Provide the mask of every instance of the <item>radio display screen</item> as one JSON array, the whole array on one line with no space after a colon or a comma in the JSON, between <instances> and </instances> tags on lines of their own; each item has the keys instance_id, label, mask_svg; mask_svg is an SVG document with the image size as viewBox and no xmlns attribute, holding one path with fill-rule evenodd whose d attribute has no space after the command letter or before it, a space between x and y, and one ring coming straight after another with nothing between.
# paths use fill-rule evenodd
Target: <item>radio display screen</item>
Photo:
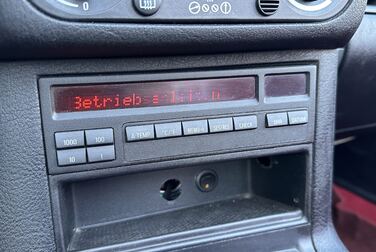
<instances>
[{"instance_id":1,"label":"radio display screen","mask_svg":"<svg viewBox=\"0 0 376 252\"><path fill-rule=\"evenodd\" d=\"M256 78L252 76L247 77L239 77L210 79L188 80L164 81L153 82L101 84L84 84L60 86L53 86L52 91L54 98L54 110L58 113L69 112L90 111L120 109L126 109L146 107L152 107L176 105L208 103L226 101L231 101L251 99L255 99L256 95Z\"/></svg>"}]
</instances>

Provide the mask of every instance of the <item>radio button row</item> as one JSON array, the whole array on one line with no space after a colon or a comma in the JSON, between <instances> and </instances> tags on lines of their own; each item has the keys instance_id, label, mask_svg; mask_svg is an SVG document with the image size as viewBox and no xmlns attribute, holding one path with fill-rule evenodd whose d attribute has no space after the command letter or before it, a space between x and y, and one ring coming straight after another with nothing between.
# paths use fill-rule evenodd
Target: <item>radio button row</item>
<instances>
[{"instance_id":1,"label":"radio button row","mask_svg":"<svg viewBox=\"0 0 376 252\"><path fill-rule=\"evenodd\" d=\"M288 117L286 112L281 112L283 113L270 113L266 115L266 120L267 126L268 128L273 127L287 126L288 124Z\"/></svg>"},{"instance_id":2,"label":"radio button row","mask_svg":"<svg viewBox=\"0 0 376 252\"><path fill-rule=\"evenodd\" d=\"M80 147L84 146L85 142L84 141L84 131L71 131L69 132L61 132L55 133L55 144L57 149L69 148Z\"/></svg>"},{"instance_id":3,"label":"radio button row","mask_svg":"<svg viewBox=\"0 0 376 252\"><path fill-rule=\"evenodd\" d=\"M155 128L156 138L162 138L175 137L182 136L182 127L181 122L175 122L173 123L167 123L159 124L155 124Z\"/></svg>"},{"instance_id":4,"label":"radio button row","mask_svg":"<svg viewBox=\"0 0 376 252\"><path fill-rule=\"evenodd\" d=\"M130 126L126 128L126 131L127 141L131 142L133 141L150 140L155 138L154 130L154 126L152 125L144 125L140 126Z\"/></svg>"},{"instance_id":5,"label":"radio button row","mask_svg":"<svg viewBox=\"0 0 376 252\"><path fill-rule=\"evenodd\" d=\"M87 162L86 157L86 152L85 148L79 148L75 149L63 150L58 150L57 153L57 157L58 165L60 166L64 166L73 165L82 164Z\"/></svg>"},{"instance_id":6,"label":"radio button row","mask_svg":"<svg viewBox=\"0 0 376 252\"><path fill-rule=\"evenodd\" d=\"M258 127L258 123L257 116L253 115L251 116L243 116L235 117L233 118L234 122L234 127L236 131L243 130L255 129Z\"/></svg>"},{"instance_id":7,"label":"radio button row","mask_svg":"<svg viewBox=\"0 0 376 252\"><path fill-rule=\"evenodd\" d=\"M209 124L210 133L215 133L224 132L233 131L234 127L233 126L233 119L231 118L221 118L217 119L210 119L208 120Z\"/></svg>"},{"instance_id":8,"label":"radio button row","mask_svg":"<svg viewBox=\"0 0 376 252\"><path fill-rule=\"evenodd\" d=\"M99 162L115 160L115 150L114 145L110 145L108 146L103 146L93 147L87 148L88 162Z\"/></svg>"},{"instance_id":9,"label":"radio button row","mask_svg":"<svg viewBox=\"0 0 376 252\"><path fill-rule=\"evenodd\" d=\"M295 125L304 124L308 123L308 111L306 110L302 110L300 111L294 111L288 112L289 125Z\"/></svg>"},{"instance_id":10,"label":"radio button row","mask_svg":"<svg viewBox=\"0 0 376 252\"><path fill-rule=\"evenodd\" d=\"M113 144L114 142L113 129L111 128L105 128L105 129L85 130L86 143L88 146L99 145Z\"/></svg>"},{"instance_id":11,"label":"radio button row","mask_svg":"<svg viewBox=\"0 0 376 252\"><path fill-rule=\"evenodd\" d=\"M208 124L207 120L198 120L194 121L185 121L181 124L183 124L183 129L184 135L196 135L205 134L209 132L208 128Z\"/></svg>"}]
</instances>

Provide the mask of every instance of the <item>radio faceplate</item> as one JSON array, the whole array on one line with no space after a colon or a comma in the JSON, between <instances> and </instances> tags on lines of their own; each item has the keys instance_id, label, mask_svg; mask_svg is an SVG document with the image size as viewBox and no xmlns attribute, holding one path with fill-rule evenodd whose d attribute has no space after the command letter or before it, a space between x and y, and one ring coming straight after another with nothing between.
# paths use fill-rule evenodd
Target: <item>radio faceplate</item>
<instances>
[{"instance_id":1,"label":"radio faceplate","mask_svg":"<svg viewBox=\"0 0 376 252\"><path fill-rule=\"evenodd\" d=\"M59 77L43 77L39 79L39 84L45 144L49 173L54 174L133 165L175 159L212 155L264 148L271 148L288 145L313 142L314 130L316 84L316 66L312 65L299 66L258 68L257 67L232 70L220 70L181 72L136 73L122 75ZM52 89L57 86L71 87L79 85L99 85L104 88L114 85L132 83L150 83L172 81L249 77L253 76L256 81L255 89L256 94L254 99L247 99L189 104L90 111L57 113L54 108L55 100ZM274 84L268 80L268 97L265 91L265 77L275 77ZM130 141L129 132L136 129L135 136L149 136ZM299 81L295 82L291 76L296 76ZM240 126L239 119L245 120ZM58 138L65 133L66 138ZM284 89L280 93L278 87ZM201 126L193 123L200 122Z\"/></svg>"}]
</instances>

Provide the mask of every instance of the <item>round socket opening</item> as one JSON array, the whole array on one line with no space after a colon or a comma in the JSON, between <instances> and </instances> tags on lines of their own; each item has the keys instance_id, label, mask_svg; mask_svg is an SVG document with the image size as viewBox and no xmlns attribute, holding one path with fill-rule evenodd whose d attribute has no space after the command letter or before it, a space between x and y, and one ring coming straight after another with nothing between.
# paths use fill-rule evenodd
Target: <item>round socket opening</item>
<instances>
[{"instance_id":1,"label":"round socket opening","mask_svg":"<svg viewBox=\"0 0 376 252\"><path fill-rule=\"evenodd\" d=\"M261 158L257 158L257 162L261 165L262 168L268 169L272 168L273 162L272 164L272 159L269 157L259 157Z\"/></svg>"},{"instance_id":2,"label":"round socket opening","mask_svg":"<svg viewBox=\"0 0 376 252\"><path fill-rule=\"evenodd\" d=\"M181 183L179 180L175 179L169 179L162 184L160 189L160 193L163 198L168 201L172 201L177 199L181 194Z\"/></svg>"}]
</instances>

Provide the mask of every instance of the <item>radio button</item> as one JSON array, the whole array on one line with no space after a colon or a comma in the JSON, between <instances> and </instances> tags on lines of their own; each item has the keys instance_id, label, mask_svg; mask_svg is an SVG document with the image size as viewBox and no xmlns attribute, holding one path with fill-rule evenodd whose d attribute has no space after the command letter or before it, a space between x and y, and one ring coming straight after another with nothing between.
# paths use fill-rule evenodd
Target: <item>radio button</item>
<instances>
[{"instance_id":1,"label":"radio button","mask_svg":"<svg viewBox=\"0 0 376 252\"><path fill-rule=\"evenodd\" d=\"M267 127L272 127L287 126L288 124L288 119L286 111L281 113L270 113L266 115L266 119Z\"/></svg>"},{"instance_id":2,"label":"radio button","mask_svg":"<svg viewBox=\"0 0 376 252\"><path fill-rule=\"evenodd\" d=\"M72 131L68 132L61 132L55 133L55 140L56 148L58 149L69 148L80 147L84 146L84 131Z\"/></svg>"},{"instance_id":3,"label":"radio button","mask_svg":"<svg viewBox=\"0 0 376 252\"><path fill-rule=\"evenodd\" d=\"M64 166L81 164L86 163L86 150L83 148L77 148L79 149L59 150L57 152L57 157L58 165L60 166Z\"/></svg>"},{"instance_id":4,"label":"radio button","mask_svg":"<svg viewBox=\"0 0 376 252\"><path fill-rule=\"evenodd\" d=\"M89 146L98 145L113 144L114 142L113 129L111 128L107 128L105 129L85 130L86 144Z\"/></svg>"},{"instance_id":5,"label":"radio button","mask_svg":"<svg viewBox=\"0 0 376 252\"><path fill-rule=\"evenodd\" d=\"M259 126L257 126L258 122L257 120L257 116L253 115L250 116L247 116L233 117L235 130L242 130L255 129Z\"/></svg>"},{"instance_id":6,"label":"radio button","mask_svg":"<svg viewBox=\"0 0 376 252\"><path fill-rule=\"evenodd\" d=\"M195 135L204 134L208 133L208 124L207 120L197 120L195 121L186 121L182 123L183 125L183 129L184 135Z\"/></svg>"},{"instance_id":7,"label":"radio button","mask_svg":"<svg viewBox=\"0 0 376 252\"><path fill-rule=\"evenodd\" d=\"M173 122L175 123L171 123L155 124L156 139L157 138L164 138L173 137L182 136L182 129L181 122Z\"/></svg>"},{"instance_id":8,"label":"radio button","mask_svg":"<svg viewBox=\"0 0 376 252\"><path fill-rule=\"evenodd\" d=\"M105 146L93 147L87 148L88 160L90 163L93 162L97 162L110 161L115 159L115 150L114 145L108 145L110 146Z\"/></svg>"},{"instance_id":9,"label":"radio button","mask_svg":"<svg viewBox=\"0 0 376 252\"><path fill-rule=\"evenodd\" d=\"M290 125L295 125L304 124L308 123L308 111L306 110L303 110L299 111L294 111L288 112L289 124Z\"/></svg>"},{"instance_id":10,"label":"radio button","mask_svg":"<svg viewBox=\"0 0 376 252\"><path fill-rule=\"evenodd\" d=\"M155 138L154 130L154 126L152 125L144 125L140 126L132 126L126 127L126 132L127 140L128 142L146 140L150 140Z\"/></svg>"},{"instance_id":11,"label":"radio button","mask_svg":"<svg viewBox=\"0 0 376 252\"><path fill-rule=\"evenodd\" d=\"M221 118L217 119L212 119L208 120L209 124L210 133L215 133L222 132L233 131L233 122L232 118Z\"/></svg>"}]
</instances>

